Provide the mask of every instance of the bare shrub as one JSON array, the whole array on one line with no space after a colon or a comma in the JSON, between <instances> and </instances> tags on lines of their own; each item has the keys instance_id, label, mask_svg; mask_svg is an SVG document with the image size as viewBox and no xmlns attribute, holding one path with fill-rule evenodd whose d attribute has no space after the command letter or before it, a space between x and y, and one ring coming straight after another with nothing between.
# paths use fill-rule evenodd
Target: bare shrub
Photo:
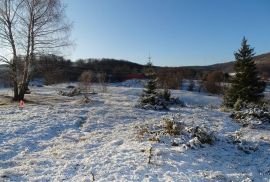
<instances>
[{"instance_id":1,"label":"bare shrub","mask_svg":"<svg viewBox=\"0 0 270 182\"><path fill-rule=\"evenodd\" d=\"M151 146L149 150L148 163L149 164L151 164L151 160L153 157L153 147Z\"/></svg>"},{"instance_id":2,"label":"bare shrub","mask_svg":"<svg viewBox=\"0 0 270 182\"><path fill-rule=\"evenodd\" d=\"M90 71L85 71L80 75L79 80L79 87L82 91L87 92L89 92L91 88L92 76L92 72Z\"/></svg>"},{"instance_id":3,"label":"bare shrub","mask_svg":"<svg viewBox=\"0 0 270 182\"><path fill-rule=\"evenodd\" d=\"M173 72L170 70L168 70L164 69L166 70L161 70L157 73L157 77L158 85L160 88L167 89L179 89L181 87L182 79L181 75L178 73Z\"/></svg>"},{"instance_id":4,"label":"bare shrub","mask_svg":"<svg viewBox=\"0 0 270 182\"><path fill-rule=\"evenodd\" d=\"M180 135L184 128L184 126L179 123L176 122L170 119L166 118L164 120L164 132L168 134L173 136L176 135Z\"/></svg>"},{"instance_id":5,"label":"bare shrub","mask_svg":"<svg viewBox=\"0 0 270 182\"><path fill-rule=\"evenodd\" d=\"M81 93L80 89L74 88L72 90L65 92L67 91L59 91L58 93L59 95L71 97L76 96L81 94Z\"/></svg>"},{"instance_id":6,"label":"bare shrub","mask_svg":"<svg viewBox=\"0 0 270 182\"><path fill-rule=\"evenodd\" d=\"M100 86L101 92L106 92L107 90L106 77L106 73L98 73L97 75L97 79Z\"/></svg>"},{"instance_id":7,"label":"bare shrub","mask_svg":"<svg viewBox=\"0 0 270 182\"><path fill-rule=\"evenodd\" d=\"M139 126L135 127L138 129L138 134L139 138L145 137L143 136L147 133L149 133L149 131L147 126L143 125L144 126Z\"/></svg>"},{"instance_id":8,"label":"bare shrub","mask_svg":"<svg viewBox=\"0 0 270 182\"><path fill-rule=\"evenodd\" d=\"M84 105L82 104L87 104L91 102L91 100L88 96L84 95L82 99L81 97L81 99L77 101L77 104L81 104Z\"/></svg>"},{"instance_id":9,"label":"bare shrub","mask_svg":"<svg viewBox=\"0 0 270 182\"><path fill-rule=\"evenodd\" d=\"M223 93L223 88L221 83L224 81L224 75L223 73L218 71L216 71L209 73L206 77L206 81L204 82L204 86L206 90L210 93L215 94L219 94Z\"/></svg>"}]
</instances>

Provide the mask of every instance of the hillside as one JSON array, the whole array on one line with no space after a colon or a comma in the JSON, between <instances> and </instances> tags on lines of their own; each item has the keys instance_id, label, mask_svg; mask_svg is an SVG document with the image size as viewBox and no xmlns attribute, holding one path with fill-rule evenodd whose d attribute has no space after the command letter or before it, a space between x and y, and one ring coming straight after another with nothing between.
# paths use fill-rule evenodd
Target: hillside
<instances>
[{"instance_id":1,"label":"hillside","mask_svg":"<svg viewBox=\"0 0 270 182\"><path fill-rule=\"evenodd\" d=\"M84 61L88 62L83 65L84 66L79 66L80 70L88 68L103 71L111 73L123 74L133 72L135 71L137 73L142 73L145 67L146 66L127 61L110 59L105 59L98 61L94 59L90 59ZM168 70L176 70L183 73L184 72L189 72L183 77L191 77L195 75L203 75L203 73L211 71L233 72L233 67L234 61L229 61L231 62L228 62L216 64L205 66L193 66L171 67L163 67L157 66L156 69L161 70L165 69ZM270 52L268 53L262 54L254 57L255 62L260 73L265 77L270 78ZM95 61L90 61L93 60Z\"/></svg>"},{"instance_id":2,"label":"hillside","mask_svg":"<svg viewBox=\"0 0 270 182\"><path fill-rule=\"evenodd\" d=\"M68 85L59 85L40 87L32 87L32 95L27 95L27 99L35 102L27 102L23 110L12 103L0 106L0 131L1 135L0 144L0 181L266 181L270 178L269 168L270 162L269 156L270 142L269 125L255 124L251 127L243 127L230 118L230 114L219 111L219 107L222 98L186 91L173 91L173 96L181 98L187 107L171 106L169 111L159 111L145 110L134 107L143 89L137 88L109 87L107 93L100 93L99 88L94 88L99 94L89 95L91 103L82 103L83 96L69 97L60 96L56 93ZM213 144L201 143L187 132L198 125L213 134ZM172 135L166 134L166 119L180 123L183 128L181 135ZM8 91L0 89L0 96Z\"/></svg>"},{"instance_id":3,"label":"hillside","mask_svg":"<svg viewBox=\"0 0 270 182\"><path fill-rule=\"evenodd\" d=\"M254 57L255 62L259 71L262 73L267 73L268 77L270 77L270 52L268 53L262 54ZM228 62L217 64L206 66L202 66L188 67L191 68L201 70L219 70L225 72L233 72L233 67L234 61L229 61L231 62Z\"/></svg>"}]
</instances>

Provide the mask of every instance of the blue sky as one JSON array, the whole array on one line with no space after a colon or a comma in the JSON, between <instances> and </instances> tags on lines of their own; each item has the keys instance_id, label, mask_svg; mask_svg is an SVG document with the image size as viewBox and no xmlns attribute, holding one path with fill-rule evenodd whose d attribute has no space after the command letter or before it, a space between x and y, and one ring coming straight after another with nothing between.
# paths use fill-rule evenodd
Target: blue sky
<instances>
[{"instance_id":1,"label":"blue sky","mask_svg":"<svg viewBox=\"0 0 270 182\"><path fill-rule=\"evenodd\" d=\"M257 54L270 52L270 0L65 0L67 6L66 15L73 23L72 38L75 42L76 46L67 57L76 60L80 58L110 58L123 59L143 64L145 64L150 52L154 65L171 66L206 65L234 60L233 52L239 48L243 36L246 36L250 44L254 47Z\"/></svg>"}]
</instances>

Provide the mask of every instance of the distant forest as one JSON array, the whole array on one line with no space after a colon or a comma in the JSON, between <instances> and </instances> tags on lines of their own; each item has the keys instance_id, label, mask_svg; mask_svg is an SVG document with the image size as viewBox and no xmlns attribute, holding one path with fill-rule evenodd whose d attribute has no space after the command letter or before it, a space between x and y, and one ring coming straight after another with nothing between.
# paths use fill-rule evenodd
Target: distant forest
<instances>
[{"instance_id":1,"label":"distant forest","mask_svg":"<svg viewBox=\"0 0 270 182\"><path fill-rule=\"evenodd\" d=\"M111 82L116 82L134 78L140 78L144 77L144 73L147 65L142 65L124 60L108 59L80 59L74 62L72 62L61 57L53 55L47 55L45 56L40 56L36 62L34 66L34 72L32 76L34 78L44 78L47 84L63 82L64 81L77 81L81 74L85 71L91 71L93 74L104 73L106 74L106 81ZM195 69L191 68L175 67L161 67L155 66L154 68L158 75L164 75L172 77L178 77L182 79L199 79L203 77L204 71L199 71Z\"/></svg>"},{"instance_id":2,"label":"distant forest","mask_svg":"<svg viewBox=\"0 0 270 182\"><path fill-rule=\"evenodd\" d=\"M32 67L33 73L31 76L32 79L36 78L40 78L44 79L45 84L51 84L72 81L77 81L81 74L85 71L91 71L95 75L101 73L106 74L106 82L116 82L134 78L145 78L144 72L145 74L146 65L143 65L124 60L109 59L105 58L101 59L96 59L92 58L88 59L80 59L74 62L71 61L60 56L52 55L43 55L38 57ZM158 77L161 81L168 82L172 82L172 85L184 79L192 79L205 80L210 73L215 72L222 72L224 75L224 79L228 80L228 73L233 72L233 62L226 63L207 66L176 67L164 67L154 66ZM257 56L254 58L261 75L266 80L270 78L270 53ZM0 65L0 81L6 85L8 85L8 75L7 70L4 65ZM19 68L23 68L22 64ZM95 81L95 77L93 77L93 81Z\"/></svg>"}]
</instances>

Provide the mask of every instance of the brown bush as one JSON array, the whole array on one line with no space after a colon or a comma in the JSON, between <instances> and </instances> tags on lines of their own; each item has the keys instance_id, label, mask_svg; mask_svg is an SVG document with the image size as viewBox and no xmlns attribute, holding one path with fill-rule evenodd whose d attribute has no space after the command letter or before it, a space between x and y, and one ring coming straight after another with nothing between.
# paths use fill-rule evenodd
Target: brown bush
<instances>
[{"instance_id":1,"label":"brown bush","mask_svg":"<svg viewBox=\"0 0 270 182\"><path fill-rule=\"evenodd\" d=\"M91 87L92 77L92 72L90 71L84 71L79 78L79 85L80 89L86 92L89 92Z\"/></svg>"},{"instance_id":2,"label":"brown bush","mask_svg":"<svg viewBox=\"0 0 270 182\"><path fill-rule=\"evenodd\" d=\"M180 73L175 72L172 70L162 69L164 70L159 70L157 74L158 85L160 88L167 89L179 89L181 87L182 79L182 75L181 77Z\"/></svg>"},{"instance_id":3,"label":"brown bush","mask_svg":"<svg viewBox=\"0 0 270 182\"><path fill-rule=\"evenodd\" d=\"M204 86L207 91L213 94L219 94L223 93L223 88L222 83L224 80L224 75L223 73L218 71L213 71L215 72L211 72L208 74L204 83Z\"/></svg>"}]
</instances>

